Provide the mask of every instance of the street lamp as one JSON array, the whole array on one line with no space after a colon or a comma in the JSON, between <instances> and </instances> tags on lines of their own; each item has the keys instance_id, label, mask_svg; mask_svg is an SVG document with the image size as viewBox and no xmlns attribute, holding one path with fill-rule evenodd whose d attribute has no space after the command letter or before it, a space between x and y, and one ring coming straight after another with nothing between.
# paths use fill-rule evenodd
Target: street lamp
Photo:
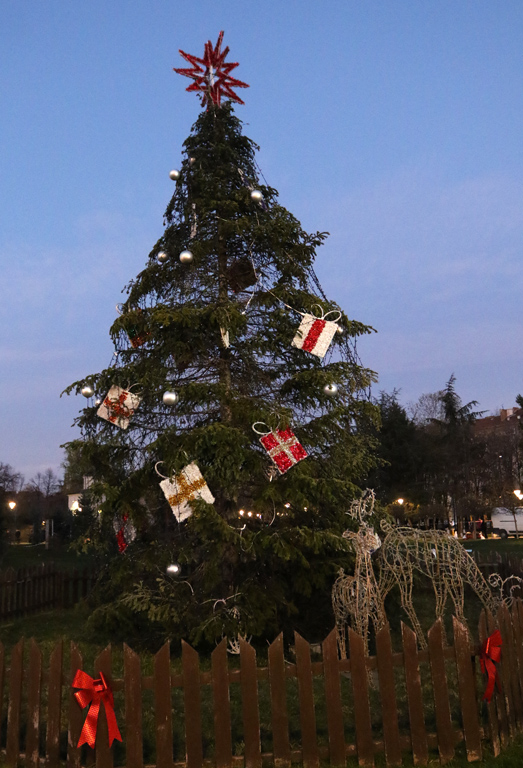
<instances>
[{"instance_id":1,"label":"street lamp","mask_svg":"<svg viewBox=\"0 0 523 768\"><path fill-rule=\"evenodd\" d=\"M14 501L8 501L8 506L10 509L12 511L16 510L17 505L18 504ZM17 515L16 511L15 511L14 515L15 521L15 540L16 540L17 520Z\"/></svg>"},{"instance_id":2,"label":"street lamp","mask_svg":"<svg viewBox=\"0 0 523 768\"><path fill-rule=\"evenodd\" d=\"M519 535L517 521L516 511L513 507L513 512L515 527L516 535L516 539L519 539ZM523 494L520 489L515 489L513 492L520 501L523 497Z\"/></svg>"}]
</instances>

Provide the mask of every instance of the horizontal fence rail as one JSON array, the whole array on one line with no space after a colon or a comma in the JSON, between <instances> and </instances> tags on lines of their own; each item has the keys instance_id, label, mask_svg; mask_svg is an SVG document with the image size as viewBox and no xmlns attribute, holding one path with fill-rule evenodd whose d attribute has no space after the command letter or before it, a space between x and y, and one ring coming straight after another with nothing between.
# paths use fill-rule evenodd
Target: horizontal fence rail
<instances>
[{"instance_id":1,"label":"horizontal fence rail","mask_svg":"<svg viewBox=\"0 0 523 768\"><path fill-rule=\"evenodd\" d=\"M481 760L486 741L497 755L523 727L523 604L515 601L511 609L503 607L495 618L483 613L479 623L480 644L498 627L503 640L501 661L498 665L501 687L489 704L481 700L487 682L479 669L480 645L473 645L467 628L453 619L453 645L447 644L441 619L428 632L428 650L419 650L416 634L403 624L397 652L393 647L388 625L377 634L375 655L367 656L361 637L348 629L349 658L339 659L335 630L321 643L321 652L296 633L293 648L286 652L282 634L268 648L264 665L258 665L256 649L241 639L239 656L228 657L226 639L222 640L207 659L182 640L181 659L171 659L169 643L164 645L153 658L141 657L125 644L122 655L107 648L96 658L92 669L84 667L81 651L73 643L65 654L62 642L55 646L45 664L38 644L20 640L8 656L0 646L0 749L9 768L22 764L30 768L56 768L65 762L68 768L125 766L129 768L225 768L231 766L257 768L268 764L285 768L298 761L306 768L319 768L320 761L343 767L348 757L355 757L361 765L374 765L375 755L384 754L387 765L400 765L407 754L418 765L426 765L436 750L443 764L453 758L458 747L464 751L470 761ZM78 668L97 679L102 672L113 691L115 713L123 740L109 748L105 712L101 706L95 750L77 745L86 714L75 700L71 683Z\"/></svg>"},{"instance_id":2,"label":"horizontal fence rail","mask_svg":"<svg viewBox=\"0 0 523 768\"><path fill-rule=\"evenodd\" d=\"M67 608L71 607L89 594L99 574L93 569L76 570L68 572L59 571L54 566L42 565L15 570L10 568L0 573L0 620L15 618L56 608Z\"/></svg>"}]
</instances>

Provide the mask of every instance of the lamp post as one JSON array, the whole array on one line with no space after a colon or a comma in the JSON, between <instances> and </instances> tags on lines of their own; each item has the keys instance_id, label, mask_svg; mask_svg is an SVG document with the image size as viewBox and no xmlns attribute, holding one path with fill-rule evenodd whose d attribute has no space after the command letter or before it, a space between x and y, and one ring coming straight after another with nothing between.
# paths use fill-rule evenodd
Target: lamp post
<instances>
[{"instance_id":1,"label":"lamp post","mask_svg":"<svg viewBox=\"0 0 523 768\"><path fill-rule=\"evenodd\" d=\"M17 520L17 514L16 510L17 504L15 501L10 501L8 502L8 506L12 512L13 510L14 512L15 526L15 540L16 540Z\"/></svg>"},{"instance_id":2,"label":"lamp post","mask_svg":"<svg viewBox=\"0 0 523 768\"><path fill-rule=\"evenodd\" d=\"M517 517L516 510L513 506L512 512L513 510L514 521L515 525L516 537L517 541L519 538L519 534L517 524ZM523 494L520 489L515 489L513 492L520 501L523 499Z\"/></svg>"},{"instance_id":3,"label":"lamp post","mask_svg":"<svg viewBox=\"0 0 523 768\"><path fill-rule=\"evenodd\" d=\"M396 500L395 504L396 503L402 507L405 501L404 498L401 497L397 499ZM398 524L404 524L404 521L400 521L399 517L398 519L397 517L396 522Z\"/></svg>"}]
</instances>

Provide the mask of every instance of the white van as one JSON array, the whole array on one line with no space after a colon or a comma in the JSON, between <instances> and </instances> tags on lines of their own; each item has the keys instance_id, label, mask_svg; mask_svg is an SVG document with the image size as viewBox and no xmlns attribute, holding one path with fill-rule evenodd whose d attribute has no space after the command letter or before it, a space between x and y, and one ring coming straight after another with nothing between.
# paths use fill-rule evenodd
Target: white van
<instances>
[{"instance_id":1,"label":"white van","mask_svg":"<svg viewBox=\"0 0 523 768\"><path fill-rule=\"evenodd\" d=\"M494 508L491 514L492 528L492 532L498 535L502 538L506 538L510 535L516 535L516 531L519 535L523 536L523 508L519 507L514 510L502 507Z\"/></svg>"}]
</instances>

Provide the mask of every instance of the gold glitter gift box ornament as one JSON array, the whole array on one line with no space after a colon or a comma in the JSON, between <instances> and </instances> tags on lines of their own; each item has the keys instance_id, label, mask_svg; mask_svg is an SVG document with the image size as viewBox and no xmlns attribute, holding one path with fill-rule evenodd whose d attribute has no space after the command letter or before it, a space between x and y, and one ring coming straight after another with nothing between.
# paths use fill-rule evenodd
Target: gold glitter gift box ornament
<instances>
[{"instance_id":1,"label":"gold glitter gift box ornament","mask_svg":"<svg viewBox=\"0 0 523 768\"><path fill-rule=\"evenodd\" d=\"M178 522L181 522L191 516L193 511L189 503L193 499L200 498L210 504L214 503L215 499L205 481L196 463L193 462L188 465L177 475L170 479L165 477L160 484L166 498Z\"/></svg>"}]
</instances>

